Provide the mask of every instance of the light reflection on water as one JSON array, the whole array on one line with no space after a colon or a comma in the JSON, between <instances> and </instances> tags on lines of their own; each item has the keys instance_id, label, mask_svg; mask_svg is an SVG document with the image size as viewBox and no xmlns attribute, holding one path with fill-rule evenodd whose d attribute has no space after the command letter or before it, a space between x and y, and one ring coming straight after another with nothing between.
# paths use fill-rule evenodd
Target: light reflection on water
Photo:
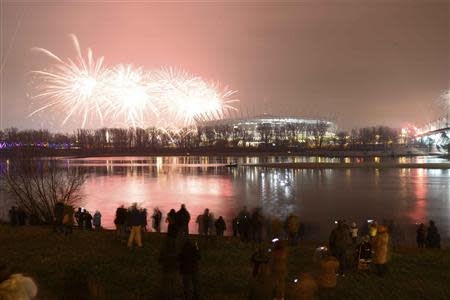
<instances>
[{"instance_id":1,"label":"light reflection on water","mask_svg":"<svg viewBox=\"0 0 450 300\"><path fill-rule=\"evenodd\" d=\"M160 207L165 215L172 207L177 209L184 202L191 214L190 231L197 233L195 219L205 208L209 208L217 218L221 214L227 221L228 233L231 229L231 220L242 206L255 207L262 207L266 215L284 218L291 212L296 212L307 225L305 230L317 238L325 239L336 218L344 218L350 222L354 221L364 225L367 219L393 219L399 224L412 224L434 219L437 223L443 237L448 238L450 234L450 214L449 171L436 169L294 169L252 167L225 168L219 164L234 162L247 163L275 162L291 159L295 161L315 161L313 157L161 157L108 157L64 160L65 165L84 169L88 171L89 177L84 187L85 201L83 205L90 211L101 210L103 217L103 226L112 229L115 209L122 204L128 206L135 202L147 208L150 216L154 207ZM330 158L322 158L322 162L329 162Z\"/></svg>"}]
</instances>

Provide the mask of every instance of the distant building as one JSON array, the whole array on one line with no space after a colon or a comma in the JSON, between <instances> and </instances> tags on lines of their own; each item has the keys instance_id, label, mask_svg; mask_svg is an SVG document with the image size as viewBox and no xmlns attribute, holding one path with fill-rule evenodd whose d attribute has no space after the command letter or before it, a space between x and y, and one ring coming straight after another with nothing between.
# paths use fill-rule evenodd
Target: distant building
<instances>
[{"instance_id":1,"label":"distant building","mask_svg":"<svg viewBox=\"0 0 450 300\"><path fill-rule=\"evenodd\" d=\"M219 142L225 142L230 143L234 146L257 146L261 144L286 145L298 145L302 143L309 143L313 145L320 146L326 141L334 137L337 127L333 122L323 120L307 119L300 117L289 117L266 115L243 118L232 118L219 120L198 122L197 126L201 139L204 144L211 144Z\"/></svg>"}]
</instances>

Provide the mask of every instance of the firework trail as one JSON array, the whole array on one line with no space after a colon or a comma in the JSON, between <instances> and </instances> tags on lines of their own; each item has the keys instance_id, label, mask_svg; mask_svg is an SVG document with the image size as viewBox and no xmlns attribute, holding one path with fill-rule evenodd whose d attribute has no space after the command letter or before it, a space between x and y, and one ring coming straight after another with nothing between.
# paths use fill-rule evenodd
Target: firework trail
<instances>
[{"instance_id":1,"label":"firework trail","mask_svg":"<svg viewBox=\"0 0 450 300\"><path fill-rule=\"evenodd\" d=\"M237 100L229 100L236 93L226 88L221 89L219 84L205 81L201 78L179 69L169 68L147 72L141 68L135 68L130 65L119 65L113 68L109 68L103 64L104 58L94 59L92 51L89 47L87 53L87 60L83 57L78 40L75 35L70 35L76 50L77 56L75 61L68 59L64 61L52 52L42 48L33 48L52 58L55 62L49 69L40 71L33 71L37 84L34 86L36 93L32 98L42 101L42 105L29 115L52 109L65 113L63 124L70 119L82 115L81 127L85 127L88 120L99 120L102 125L106 121L109 125L118 124L131 127L145 127L149 126L171 128L177 128L195 126L197 120L208 120L222 118L227 111L236 110L231 104Z\"/></svg>"}]
</instances>

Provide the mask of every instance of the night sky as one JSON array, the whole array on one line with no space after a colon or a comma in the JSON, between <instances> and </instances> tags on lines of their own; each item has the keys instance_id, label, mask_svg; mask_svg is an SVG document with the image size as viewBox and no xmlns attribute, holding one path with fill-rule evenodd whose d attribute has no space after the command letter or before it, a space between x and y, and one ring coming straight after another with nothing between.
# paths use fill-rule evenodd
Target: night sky
<instances>
[{"instance_id":1,"label":"night sky","mask_svg":"<svg viewBox=\"0 0 450 300\"><path fill-rule=\"evenodd\" d=\"M71 131L80 123L74 122L61 126L62 116L55 112L27 118L33 107L27 96L29 88L29 71L42 68L50 62L48 58L30 50L34 45L54 51L62 57L73 57L75 53L67 34L73 33L77 35L83 48L91 47L97 56L104 55L107 64L129 63L150 69L165 66L177 66L208 79L217 80L238 91L240 102L237 106L243 115L267 113L311 117L333 118L342 129L380 124L399 127L412 123L419 126L433 118L434 106L442 93L449 89L449 0L392 0L236 1L90 1L37 1L3 0L1 16L2 30L1 42L2 56L2 98L1 127L38 128L49 128L54 131Z\"/></svg>"}]
</instances>

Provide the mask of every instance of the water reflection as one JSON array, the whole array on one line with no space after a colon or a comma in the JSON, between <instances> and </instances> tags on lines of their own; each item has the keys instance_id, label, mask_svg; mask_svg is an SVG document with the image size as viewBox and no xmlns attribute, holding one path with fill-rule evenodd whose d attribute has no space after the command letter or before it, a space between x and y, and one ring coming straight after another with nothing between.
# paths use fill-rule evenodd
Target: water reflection
<instances>
[{"instance_id":1,"label":"water reflection","mask_svg":"<svg viewBox=\"0 0 450 300\"><path fill-rule=\"evenodd\" d=\"M238 162L254 163L282 161L313 161L318 159L313 157L210 157L116 157L64 160L64 167L81 168L87 171L89 176L84 188L85 198L84 206L91 211L100 210L103 215L103 224L112 229L115 209L122 204L128 206L136 202L149 209L160 207L165 215L172 207L177 209L184 202L191 213L191 230L196 232L195 219L205 208L209 208L216 216L222 215L226 219L228 229L231 229L230 221L242 206L261 207L266 215L284 218L291 212L298 213L310 232L314 232L316 238L325 239L336 218L342 218L362 224L370 217L380 220L393 218L397 223L412 224L430 219L436 219L443 237L449 236L450 224L450 199L449 174L448 170L427 169L293 169L254 167L224 168L223 163ZM361 161L361 159L342 158L344 162ZM5 217L7 209L1 209L2 216ZM321 160L327 162L334 159L325 158Z\"/></svg>"}]
</instances>

